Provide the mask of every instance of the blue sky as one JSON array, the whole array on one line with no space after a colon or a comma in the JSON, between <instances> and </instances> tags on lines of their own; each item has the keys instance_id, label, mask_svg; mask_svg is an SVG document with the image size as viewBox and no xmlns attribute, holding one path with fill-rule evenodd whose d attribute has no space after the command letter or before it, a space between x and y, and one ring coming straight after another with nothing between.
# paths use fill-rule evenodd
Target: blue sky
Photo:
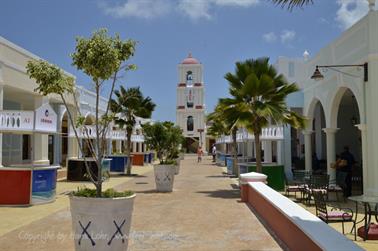
<instances>
[{"instance_id":1,"label":"blue sky","mask_svg":"<svg viewBox=\"0 0 378 251\"><path fill-rule=\"evenodd\" d=\"M117 32L124 38L132 38L139 41L136 54L131 62L137 64L138 70L127 74L120 83L127 87L140 86L145 95L150 96L157 105L153 118L159 120L175 120L177 73L177 65L190 53L204 64L204 77L206 89L206 101L207 111L211 112L219 98L227 95L228 84L223 78L225 73L234 70L234 63L240 60L268 56L273 64L278 56L301 57L306 49L313 57L320 49L339 36L344 30L355 22L367 12L367 0L315 0L314 4L291 12L276 6L265 0L119 0L115 1L105 0L2 0L0 12L0 35L39 56L58 65L67 71L77 76L77 84L90 88L89 79L71 65L70 55L74 50L76 36L89 36L95 29L106 27L112 35Z\"/></svg>"}]
</instances>

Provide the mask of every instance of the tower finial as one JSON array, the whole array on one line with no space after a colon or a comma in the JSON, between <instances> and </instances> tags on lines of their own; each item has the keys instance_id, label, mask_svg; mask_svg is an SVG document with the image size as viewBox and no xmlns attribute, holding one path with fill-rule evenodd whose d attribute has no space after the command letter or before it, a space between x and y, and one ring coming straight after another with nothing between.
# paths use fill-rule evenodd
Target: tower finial
<instances>
[{"instance_id":1,"label":"tower finial","mask_svg":"<svg viewBox=\"0 0 378 251\"><path fill-rule=\"evenodd\" d=\"M192 58L192 53L190 52L189 51L188 58Z\"/></svg>"}]
</instances>

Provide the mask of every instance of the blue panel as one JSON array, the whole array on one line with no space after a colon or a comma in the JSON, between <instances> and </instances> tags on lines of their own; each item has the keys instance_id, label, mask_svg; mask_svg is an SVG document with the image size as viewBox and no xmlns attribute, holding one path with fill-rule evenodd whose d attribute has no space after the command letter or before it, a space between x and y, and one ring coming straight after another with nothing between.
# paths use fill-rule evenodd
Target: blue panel
<instances>
[{"instance_id":1,"label":"blue panel","mask_svg":"<svg viewBox=\"0 0 378 251\"><path fill-rule=\"evenodd\" d=\"M46 170L34 170L33 173L33 180L32 189L33 193L36 192L43 192L50 191L56 188L56 178L57 170L55 169L48 169Z\"/></svg>"},{"instance_id":2,"label":"blue panel","mask_svg":"<svg viewBox=\"0 0 378 251\"><path fill-rule=\"evenodd\" d=\"M227 173L229 174L233 174L233 158L231 157L226 157Z\"/></svg>"},{"instance_id":3,"label":"blue panel","mask_svg":"<svg viewBox=\"0 0 378 251\"><path fill-rule=\"evenodd\" d=\"M45 202L53 201L55 198L56 190L57 170L55 169L45 169L43 170L33 170L32 194L32 204L47 203Z\"/></svg>"},{"instance_id":4,"label":"blue panel","mask_svg":"<svg viewBox=\"0 0 378 251\"><path fill-rule=\"evenodd\" d=\"M106 158L112 159L110 166L110 171L113 172L120 172L124 173L125 172L125 168L127 161L127 156L109 156Z\"/></svg>"}]
</instances>

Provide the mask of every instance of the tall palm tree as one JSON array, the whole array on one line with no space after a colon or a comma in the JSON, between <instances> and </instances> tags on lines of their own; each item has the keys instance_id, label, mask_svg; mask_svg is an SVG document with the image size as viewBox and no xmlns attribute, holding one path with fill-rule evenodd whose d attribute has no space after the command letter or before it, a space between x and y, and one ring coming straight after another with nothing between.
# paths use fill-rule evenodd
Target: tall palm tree
<instances>
[{"instance_id":1,"label":"tall palm tree","mask_svg":"<svg viewBox=\"0 0 378 251\"><path fill-rule=\"evenodd\" d=\"M237 165L237 131L239 126L241 125L238 119L238 113L224 113L225 110L229 109L225 103L220 99L214 111L208 115L207 120L211 125L209 129L208 128L208 133L218 137L225 135L231 135L232 141L232 145L233 167L233 174L239 176L239 171Z\"/></svg>"},{"instance_id":2,"label":"tall palm tree","mask_svg":"<svg viewBox=\"0 0 378 251\"><path fill-rule=\"evenodd\" d=\"M274 3L283 7L287 6L287 8L291 10L295 7L303 7L304 5L313 4L313 0L270 0Z\"/></svg>"},{"instance_id":3,"label":"tall palm tree","mask_svg":"<svg viewBox=\"0 0 378 251\"><path fill-rule=\"evenodd\" d=\"M130 160L131 154L131 137L133 129L136 124L136 117L146 118L150 118L154 110L156 105L152 101L150 97L144 97L139 87L133 87L126 89L122 86L120 86L120 89L114 92L116 99L112 99L110 105L112 112L116 114L116 118L115 121L121 128L125 128L127 136L126 153L128 157L127 171L127 175L131 175L131 168L132 164Z\"/></svg>"},{"instance_id":4,"label":"tall palm tree","mask_svg":"<svg viewBox=\"0 0 378 251\"><path fill-rule=\"evenodd\" d=\"M241 124L254 134L256 153L256 168L257 172L262 172L261 161L261 150L260 135L263 128L268 126L272 121L276 124L288 124L296 128L304 128L304 118L292 111L290 111L285 102L287 96L299 90L295 83L289 84L282 75L278 75L274 67L270 65L268 58L261 58L256 60L247 60L243 62L237 62L236 65L235 73L226 73L225 78L229 83L229 92L232 98L225 98L220 101L223 107L223 116L233 118L238 117L234 124Z\"/></svg>"}]
</instances>

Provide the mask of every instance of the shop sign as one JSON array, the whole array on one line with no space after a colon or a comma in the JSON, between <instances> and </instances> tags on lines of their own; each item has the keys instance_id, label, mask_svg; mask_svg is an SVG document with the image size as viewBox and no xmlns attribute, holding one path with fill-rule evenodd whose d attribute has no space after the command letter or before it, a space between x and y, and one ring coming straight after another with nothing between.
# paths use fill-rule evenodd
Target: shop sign
<instances>
[{"instance_id":1,"label":"shop sign","mask_svg":"<svg viewBox=\"0 0 378 251\"><path fill-rule=\"evenodd\" d=\"M57 115L50 105L47 103L36 109L35 114L35 131L44 132L57 132Z\"/></svg>"}]
</instances>

